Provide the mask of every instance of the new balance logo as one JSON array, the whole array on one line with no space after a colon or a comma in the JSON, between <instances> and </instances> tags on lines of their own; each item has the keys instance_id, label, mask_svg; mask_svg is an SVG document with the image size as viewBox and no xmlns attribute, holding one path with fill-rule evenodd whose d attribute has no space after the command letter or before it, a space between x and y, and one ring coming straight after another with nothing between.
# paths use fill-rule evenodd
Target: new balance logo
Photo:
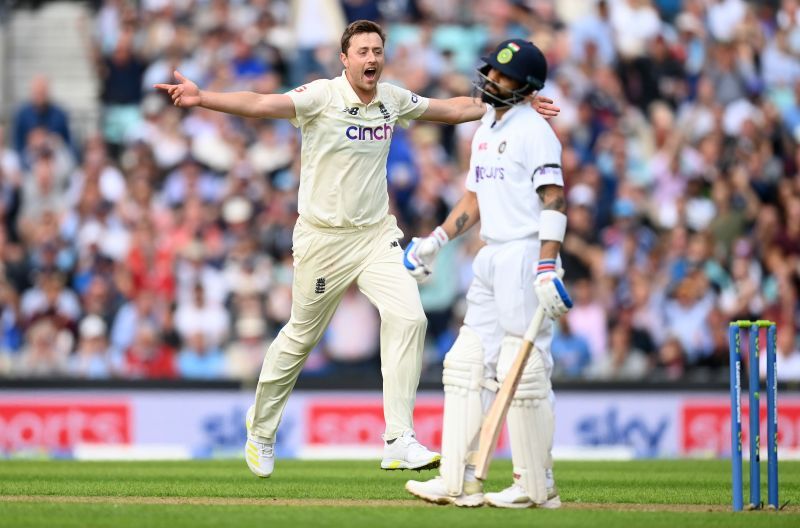
<instances>
[{"instance_id":1,"label":"new balance logo","mask_svg":"<svg viewBox=\"0 0 800 528\"><path fill-rule=\"evenodd\" d=\"M323 294L325 291L326 283L326 279L324 278L317 278L316 281L315 289L315 293L319 294Z\"/></svg>"},{"instance_id":2,"label":"new balance logo","mask_svg":"<svg viewBox=\"0 0 800 528\"><path fill-rule=\"evenodd\" d=\"M392 248L399 247L399 242L395 240L390 243L390 247Z\"/></svg>"}]
</instances>

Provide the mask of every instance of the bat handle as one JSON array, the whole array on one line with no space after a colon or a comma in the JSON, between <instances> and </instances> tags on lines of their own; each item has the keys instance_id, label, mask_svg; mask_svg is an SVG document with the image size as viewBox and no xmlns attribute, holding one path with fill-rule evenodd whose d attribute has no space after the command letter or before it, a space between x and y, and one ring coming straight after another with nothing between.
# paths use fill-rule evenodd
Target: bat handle
<instances>
[{"instance_id":1,"label":"bat handle","mask_svg":"<svg viewBox=\"0 0 800 528\"><path fill-rule=\"evenodd\" d=\"M523 337L526 341L532 342L534 341L545 316L544 310L541 305L539 305ZM563 267L557 271L559 278L563 278L564 274Z\"/></svg>"}]
</instances>

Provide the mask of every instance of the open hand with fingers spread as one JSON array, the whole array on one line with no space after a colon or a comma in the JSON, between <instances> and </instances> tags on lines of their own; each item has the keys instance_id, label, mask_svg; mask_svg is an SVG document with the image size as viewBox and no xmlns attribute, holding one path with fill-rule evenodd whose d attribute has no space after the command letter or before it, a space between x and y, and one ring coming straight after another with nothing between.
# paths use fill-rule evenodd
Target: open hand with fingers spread
<instances>
[{"instance_id":1,"label":"open hand with fingers spread","mask_svg":"<svg viewBox=\"0 0 800 528\"><path fill-rule=\"evenodd\" d=\"M179 84L155 84L154 87L158 89L167 91L176 107L188 108L200 105L201 100L199 88L195 83L185 77L175 69L174 75Z\"/></svg>"}]
</instances>

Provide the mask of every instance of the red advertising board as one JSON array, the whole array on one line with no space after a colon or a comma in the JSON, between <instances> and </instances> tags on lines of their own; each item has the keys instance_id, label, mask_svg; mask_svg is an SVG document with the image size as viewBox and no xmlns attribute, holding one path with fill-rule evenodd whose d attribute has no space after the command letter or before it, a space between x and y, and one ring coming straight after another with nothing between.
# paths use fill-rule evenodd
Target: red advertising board
<instances>
[{"instance_id":1,"label":"red advertising board","mask_svg":"<svg viewBox=\"0 0 800 528\"><path fill-rule=\"evenodd\" d=\"M705 453L715 455L728 455L730 451L730 407L729 403L686 400L681 412L681 423L682 427L681 446L682 453L687 454ZM800 402L793 400L786 402L779 402L778 423L778 444L780 448L798 449L800 445ZM749 422L748 418L749 406L742 404L742 417L743 449L747 451L747 444L749 437ZM762 448L766 448L766 436L767 420L766 405L761 405L760 410L760 431Z\"/></svg>"},{"instance_id":2,"label":"red advertising board","mask_svg":"<svg viewBox=\"0 0 800 528\"><path fill-rule=\"evenodd\" d=\"M132 442L130 405L126 402L103 402L51 400L12 401L6 402L0 400L0 450L10 452L29 449L68 450L80 443L127 444Z\"/></svg>"},{"instance_id":3,"label":"red advertising board","mask_svg":"<svg viewBox=\"0 0 800 528\"><path fill-rule=\"evenodd\" d=\"M382 402L378 400L365 402L342 399L309 399L306 409L307 415L306 441L310 445L382 445L381 435L385 428ZM440 400L435 402L418 401L414 410L414 426L417 439L424 445L437 451L441 446L442 422L443 407ZM506 434L503 430L498 443L501 450L506 447Z\"/></svg>"}]
</instances>

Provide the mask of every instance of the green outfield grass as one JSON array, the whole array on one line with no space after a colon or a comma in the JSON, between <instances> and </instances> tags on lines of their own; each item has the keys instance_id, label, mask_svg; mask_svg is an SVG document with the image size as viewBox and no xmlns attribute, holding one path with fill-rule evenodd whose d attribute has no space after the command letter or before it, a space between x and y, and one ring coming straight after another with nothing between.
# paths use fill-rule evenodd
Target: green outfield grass
<instances>
[{"instance_id":1,"label":"green outfield grass","mask_svg":"<svg viewBox=\"0 0 800 528\"><path fill-rule=\"evenodd\" d=\"M645 526L649 528L683 526L723 527L800 526L800 462L781 462L781 502L790 501L785 511L731 513L729 463L724 461L557 462L556 474L565 507L555 511L535 510L464 509L430 505L413 499L402 487L408 478L430 478L434 472L382 472L377 462L279 461L273 478L261 480L251 475L242 461L140 462L0 461L0 526L21 527L223 527L334 526L338 528L391 526L451 528L503 526L577 526ZM496 461L486 488L497 491L510 483L510 462ZM762 496L766 498L765 477Z\"/></svg>"}]
</instances>

